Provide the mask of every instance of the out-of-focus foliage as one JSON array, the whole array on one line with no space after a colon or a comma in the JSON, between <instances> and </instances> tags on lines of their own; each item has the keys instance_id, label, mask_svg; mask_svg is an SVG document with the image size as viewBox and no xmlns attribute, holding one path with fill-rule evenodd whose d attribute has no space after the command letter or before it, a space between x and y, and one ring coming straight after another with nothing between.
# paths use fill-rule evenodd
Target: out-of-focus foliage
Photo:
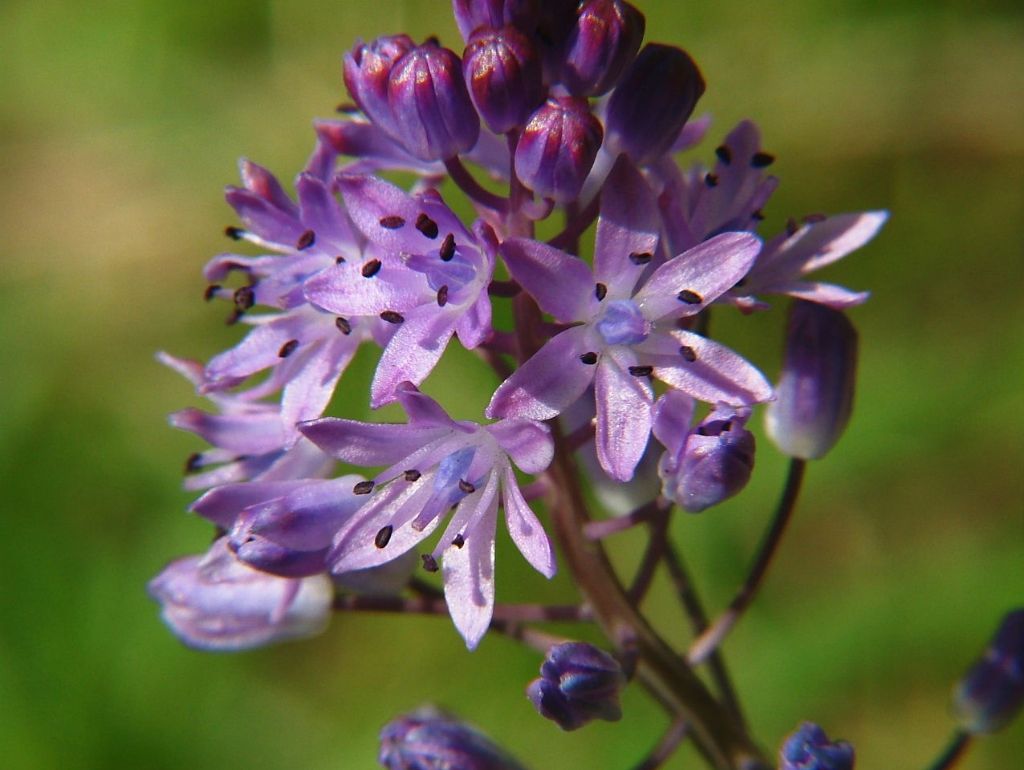
<instances>
[{"instance_id":1,"label":"out-of-focus foliage","mask_svg":"<svg viewBox=\"0 0 1024 770\"><path fill-rule=\"evenodd\" d=\"M0 484L4 495L0 557L0 748L7 768L372 768L380 725L428 699L456 708L522 757L573 756L583 766L628 767L657 739L665 721L634 687L623 696L624 721L564 734L536 716L522 691L539 666L538 656L493 637L470 655L446 619L340 617L320 639L232 657L189 652L161 625L144 583L174 556L205 549L210 529L187 515L178 470L197 442L166 427L165 413L196 401L185 383L153 362L156 348L205 359L240 333L223 325L224 308L203 304L200 265L225 245L220 231L232 219L219 191L235 178L234 158L244 153L289 178L313 147L310 120L343 99L339 56L356 38L403 30L459 41L443 3L383 0L240 2L8 0L0 8L0 322ZM684 45L703 68L709 87L700 108L716 118L704 156L739 117L757 118L783 184L767 211L766 232L778 231L788 215L888 207L893 216L878 241L825 276L875 295L852 315L862 334L860 386L850 430L829 457L810 468L807 493L766 590L725 647L757 735L773 745L804 718L853 743L864 767L920 767L937 752L949 729L948 691L1003 612L1024 596L1024 403L1024 319L1021 308L1024 195L1024 14L1012 3L854 1L836 3L658 2L641 2L650 39ZM782 479L783 463L762 440L755 480L738 498L701 516L678 516L673 528L714 607L737 585ZM495 383L482 364L454 351L425 388L461 417L479 412ZM775 376L783 314L773 334L726 311L715 315L716 331ZM564 578L549 587L517 559L499 557L501 600L519 601L541 590L555 602L573 598ZM1000 770L1024 755L1024 726L1018 724L972 748L964 770ZM365 418L371 358L363 356L333 413ZM649 606L668 634L685 633L666 585L659 584ZM613 550L623 564L637 557L628 534Z\"/></svg>"}]
</instances>

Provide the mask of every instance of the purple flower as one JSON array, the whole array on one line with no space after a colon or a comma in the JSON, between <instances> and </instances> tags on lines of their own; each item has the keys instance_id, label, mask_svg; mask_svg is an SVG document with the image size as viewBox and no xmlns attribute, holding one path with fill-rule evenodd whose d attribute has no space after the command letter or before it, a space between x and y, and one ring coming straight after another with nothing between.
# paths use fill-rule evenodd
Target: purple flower
<instances>
[{"instance_id":1,"label":"purple flower","mask_svg":"<svg viewBox=\"0 0 1024 770\"><path fill-rule=\"evenodd\" d=\"M328 417L299 426L303 433L323 450L343 461L362 466L389 466L371 480L355 485L355 493L373 496L338 530L328 559L334 573L373 567L399 557L432 533L446 513L454 507L454 513L435 550L422 558L426 569L435 570L442 561L445 594L452 619L471 650L478 644L490 622L494 601L494 543L499 495L511 537L530 565L549 578L556 572L554 554L545 532L527 504L517 484L513 463L526 473L540 473L552 460L553 446L547 426L528 420L505 420L486 426L464 421L453 421L434 400L419 392L411 383L402 383L395 394L410 418L406 425L365 423Z\"/></svg>"},{"instance_id":2,"label":"purple flower","mask_svg":"<svg viewBox=\"0 0 1024 770\"><path fill-rule=\"evenodd\" d=\"M629 160L621 159L613 171L602 195L593 270L580 260L543 243L515 237L504 242L501 248L511 275L559 322L579 324L556 335L497 389L487 410L487 416L547 420L560 413L594 383L597 409L596 431L598 456L604 470L615 480L630 480L650 434L653 397L650 375L700 400L741 406L770 399L772 389L761 373L736 353L702 336L679 328L679 320L696 315L744 276L760 248L759 239L748 233L724 233L651 269L659 244L659 222L653 194Z\"/></svg>"},{"instance_id":3,"label":"purple flower","mask_svg":"<svg viewBox=\"0 0 1024 770\"><path fill-rule=\"evenodd\" d=\"M305 296L318 307L341 316L376 316L395 329L377 368L371 390L371 404L376 407L394 400L398 384L405 381L421 384L439 360L453 334L470 350L483 342L491 334L491 306L487 290L494 268L494 238L487 226L481 224L471 234L433 191L411 196L395 186L371 177L344 177L338 182L352 221L369 241L366 257L360 262L344 261L305 282Z\"/></svg>"},{"instance_id":4,"label":"purple flower","mask_svg":"<svg viewBox=\"0 0 1024 770\"><path fill-rule=\"evenodd\" d=\"M238 560L228 547L226 537L214 542L206 555L185 557L171 563L149 583L149 594L163 606L163 617L174 633L188 646L206 650L236 651L284 640L315 635L324 630L330 615L334 586L325 574L297 579L279 577L250 567Z\"/></svg>"},{"instance_id":5,"label":"purple flower","mask_svg":"<svg viewBox=\"0 0 1024 770\"><path fill-rule=\"evenodd\" d=\"M999 730L1011 722L1024 706L1024 607L1006 613L990 643L980 659L968 670L954 689L953 698L954 712L959 723L971 733L991 733Z\"/></svg>"},{"instance_id":6,"label":"purple flower","mask_svg":"<svg viewBox=\"0 0 1024 770\"><path fill-rule=\"evenodd\" d=\"M431 707L426 707L394 720L383 728L380 735L381 745L378 761L388 770L524 770L519 763L475 728Z\"/></svg>"},{"instance_id":7,"label":"purple flower","mask_svg":"<svg viewBox=\"0 0 1024 770\"><path fill-rule=\"evenodd\" d=\"M619 663L607 653L589 644L578 642L570 642L551 646L541 669L541 677L532 681L527 689L527 696L541 715L556 722L564 730L575 730L594 719L617 721L623 717L618 695L626 683L626 678Z\"/></svg>"},{"instance_id":8,"label":"purple flower","mask_svg":"<svg viewBox=\"0 0 1024 770\"><path fill-rule=\"evenodd\" d=\"M780 751L779 770L854 770L854 748L845 741L832 742L818 725L805 721L799 728L786 739Z\"/></svg>"}]
</instances>

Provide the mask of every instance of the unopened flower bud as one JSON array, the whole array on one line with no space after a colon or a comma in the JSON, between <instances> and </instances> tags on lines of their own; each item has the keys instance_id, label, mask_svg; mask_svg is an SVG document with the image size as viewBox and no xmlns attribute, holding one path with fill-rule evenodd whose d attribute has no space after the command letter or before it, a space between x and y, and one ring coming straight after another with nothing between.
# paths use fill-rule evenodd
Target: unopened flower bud
<instances>
[{"instance_id":1,"label":"unopened flower bud","mask_svg":"<svg viewBox=\"0 0 1024 770\"><path fill-rule=\"evenodd\" d=\"M470 95L479 113L492 131L499 134L521 125L543 99L542 69L539 55L528 38L510 25L500 29L480 27L470 38L463 57L463 70Z\"/></svg>"},{"instance_id":2,"label":"unopened flower bud","mask_svg":"<svg viewBox=\"0 0 1024 770\"><path fill-rule=\"evenodd\" d=\"M609 142L615 150L626 153L638 164L646 163L668 152L688 119L705 88L705 83L697 66L690 56L679 48L658 44L647 44L620 79L610 98L606 120Z\"/></svg>"},{"instance_id":3,"label":"unopened flower bud","mask_svg":"<svg viewBox=\"0 0 1024 770\"><path fill-rule=\"evenodd\" d=\"M805 722L785 740L780 751L780 761L778 770L853 770L855 757L853 746L844 741L831 742L821 727L809 722Z\"/></svg>"},{"instance_id":4,"label":"unopened flower bud","mask_svg":"<svg viewBox=\"0 0 1024 770\"><path fill-rule=\"evenodd\" d=\"M526 32L530 32L535 25L538 17L538 0L453 0L453 11L456 23L464 39L468 41L480 27L500 28L511 24Z\"/></svg>"},{"instance_id":5,"label":"unopened flower bud","mask_svg":"<svg viewBox=\"0 0 1024 770\"><path fill-rule=\"evenodd\" d=\"M214 543L205 555L187 557L171 563L149 583L149 594L163 606L163 617L174 633L188 646L211 650L240 650L287 639L311 636L323 631L329 618L333 596L333 587L326 573L300 579L279 577L253 568L239 561L229 549L226 537Z\"/></svg>"},{"instance_id":6,"label":"unopened flower bud","mask_svg":"<svg viewBox=\"0 0 1024 770\"><path fill-rule=\"evenodd\" d=\"M394 135L396 130L388 100L388 81L394 64L415 47L413 40L405 34L380 37L368 44L358 42L349 54L344 55L343 74L346 86L353 99L367 117L389 135Z\"/></svg>"},{"instance_id":7,"label":"unopened flower bud","mask_svg":"<svg viewBox=\"0 0 1024 770\"><path fill-rule=\"evenodd\" d=\"M776 400L768 403L766 411L766 427L769 437L789 456L805 459L817 459L827 453L839 439L850 417L853 402L857 357L857 332L843 313L817 303L796 300L790 310L782 371L776 390Z\"/></svg>"},{"instance_id":8,"label":"unopened flower bud","mask_svg":"<svg viewBox=\"0 0 1024 770\"><path fill-rule=\"evenodd\" d=\"M444 160L470 149L475 145L479 135L479 117L474 109L464 82L460 59L453 52L434 43L427 43L408 52L391 69L388 84L388 99L395 127L394 138L413 155L424 161Z\"/></svg>"},{"instance_id":9,"label":"unopened flower bud","mask_svg":"<svg viewBox=\"0 0 1024 770\"><path fill-rule=\"evenodd\" d=\"M382 728L379 763L389 770L488 770L524 770L518 762L476 729L433 708L425 707L395 720Z\"/></svg>"},{"instance_id":10,"label":"unopened flower bud","mask_svg":"<svg viewBox=\"0 0 1024 770\"><path fill-rule=\"evenodd\" d=\"M570 93L579 96L596 96L604 93L613 87L625 69L635 58L643 38L645 23L644 15L631 5L620 0L589 0L581 5L567 45L561 80Z\"/></svg>"},{"instance_id":11,"label":"unopened flower bud","mask_svg":"<svg viewBox=\"0 0 1024 770\"><path fill-rule=\"evenodd\" d=\"M1024 607L1010 612L1003 619L995 635L981 657L967 672L954 689L953 698L954 714L963 728L972 733L992 733L1007 725L1024 706Z\"/></svg>"},{"instance_id":12,"label":"unopened flower bud","mask_svg":"<svg viewBox=\"0 0 1024 770\"><path fill-rule=\"evenodd\" d=\"M523 183L537 194L561 202L571 201L577 198L599 150L603 136L601 124L591 113L586 99L569 97L550 98L533 113L524 130L516 149L514 161L516 174Z\"/></svg>"},{"instance_id":13,"label":"unopened flower bud","mask_svg":"<svg viewBox=\"0 0 1024 770\"><path fill-rule=\"evenodd\" d=\"M552 646L541 668L541 677L531 682L527 689L527 696L541 715L556 722L563 730L574 730L594 719L613 721L621 719L622 714L618 696L627 680L618 661L603 651L589 644L577 642L570 642Z\"/></svg>"}]
</instances>

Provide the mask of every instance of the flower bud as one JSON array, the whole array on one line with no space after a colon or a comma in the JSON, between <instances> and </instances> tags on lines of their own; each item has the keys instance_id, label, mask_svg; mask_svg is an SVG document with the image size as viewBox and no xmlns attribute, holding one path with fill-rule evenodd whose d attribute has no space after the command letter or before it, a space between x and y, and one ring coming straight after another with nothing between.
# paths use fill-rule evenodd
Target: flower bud
<instances>
[{"instance_id":1,"label":"flower bud","mask_svg":"<svg viewBox=\"0 0 1024 770\"><path fill-rule=\"evenodd\" d=\"M602 124L590 113L587 99L568 97L549 98L529 119L516 149L514 161L516 174L523 183L537 194L561 202L571 201L577 198L599 150L603 136Z\"/></svg>"},{"instance_id":2,"label":"flower bud","mask_svg":"<svg viewBox=\"0 0 1024 770\"><path fill-rule=\"evenodd\" d=\"M368 44L357 43L350 53L344 56L343 73L345 84L352 98L369 119L390 135L394 135L396 131L388 100L388 81L394 64L415 47L414 41L405 34L381 37Z\"/></svg>"},{"instance_id":3,"label":"flower bud","mask_svg":"<svg viewBox=\"0 0 1024 770\"><path fill-rule=\"evenodd\" d=\"M619 692L626 683L626 678L618 661L603 651L587 643L571 642L552 646L541 668L541 677L531 682L527 689L527 696L541 715L556 722L564 730L574 730L594 719L613 721L621 719L622 713L618 698Z\"/></svg>"},{"instance_id":4,"label":"flower bud","mask_svg":"<svg viewBox=\"0 0 1024 770\"><path fill-rule=\"evenodd\" d=\"M510 25L515 26L524 32L529 33L535 28L538 17L538 0L453 0L453 11L456 23L464 39L468 41L480 27L499 28Z\"/></svg>"},{"instance_id":5,"label":"flower bud","mask_svg":"<svg viewBox=\"0 0 1024 770\"><path fill-rule=\"evenodd\" d=\"M253 568L239 561L229 550L226 537L214 543L205 555L187 557L171 563L148 584L149 594L163 605L163 617L174 633L188 646L210 650L241 650L287 639L316 635L323 630L329 618L334 588L325 573L301 579L282 578Z\"/></svg>"},{"instance_id":6,"label":"flower bud","mask_svg":"<svg viewBox=\"0 0 1024 770\"><path fill-rule=\"evenodd\" d=\"M857 355L857 332L844 314L820 304L797 300L790 309L782 373L776 389L776 400L768 403L765 415L767 433L781 450L792 457L816 460L826 454L839 439L850 417L853 402Z\"/></svg>"},{"instance_id":7,"label":"flower bud","mask_svg":"<svg viewBox=\"0 0 1024 770\"><path fill-rule=\"evenodd\" d=\"M479 117L474 109L464 82L460 60L453 52L434 43L427 43L410 51L394 64L388 80L388 100L395 127L394 138L413 155L422 160L429 161L447 159L472 148L479 137Z\"/></svg>"},{"instance_id":8,"label":"flower bud","mask_svg":"<svg viewBox=\"0 0 1024 770\"><path fill-rule=\"evenodd\" d=\"M1024 703L1024 607L1008 613L1003 619L994 637L980 659L971 667L956 686L953 695L954 712L960 725L970 733L992 733L1004 727L1017 715Z\"/></svg>"},{"instance_id":9,"label":"flower bud","mask_svg":"<svg viewBox=\"0 0 1024 770\"><path fill-rule=\"evenodd\" d=\"M845 741L831 742L820 726L809 722L805 722L786 739L780 751L780 761L778 770L853 770L855 757L853 747Z\"/></svg>"},{"instance_id":10,"label":"flower bud","mask_svg":"<svg viewBox=\"0 0 1024 770\"><path fill-rule=\"evenodd\" d=\"M479 113L492 131L500 134L521 125L543 99L542 68L538 53L527 37L510 25L500 29L480 28L470 37L463 59L463 70L470 95Z\"/></svg>"},{"instance_id":11,"label":"flower bud","mask_svg":"<svg viewBox=\"0 0 1024 770\"><path fill-rule=\"evenodd\" d=\"M606 122L610 144L615 150L626 153L638 164L647 163L669 151L704 91L705 84L699 69L690 56L679 48L658 44L647 44L620 79L609 101Z\"/></svg>"},{"instance_id":12,"label":"flower bud","mask_svg":"<svg viewBox=\"0 0 1024 770\"><path fill-rule=\"evenodd\" d=\"M597 96L611 89L625 69L634 59L642 41L645 27L644 15L633 6L620 0L587 0L579 9L575 25L568 39L561 80L570 93L579 96Z\"/></svg>"},{"instance_id":13,"label":"flower bud","mask_svg":"<svg viewBox=\"0 0 1024 770\"><path fill-rule=\"evenodd\" d=\"M381 745L378 761L388 770L445 770L449 768L461 770L524 770L519 763L480 732L474 728L430 707L426 707L394 720L383 728L380 735Z\"/></svg>"},{"instance_id":14,"label":"flower bud","mask_svg":"<svg viewBox=\"0 0 1024 770\"><path fill-rule=\"evenodd\" d=\"M675 455L667 451L658 466L663 483L663 494L690 512L700 512L733 496L743 489L749 480L754 464L755 440L753 434L744 427L751 413L748 408L735 409L721 405L688 434L680 452Z\"/></svg>"}]
</instances>

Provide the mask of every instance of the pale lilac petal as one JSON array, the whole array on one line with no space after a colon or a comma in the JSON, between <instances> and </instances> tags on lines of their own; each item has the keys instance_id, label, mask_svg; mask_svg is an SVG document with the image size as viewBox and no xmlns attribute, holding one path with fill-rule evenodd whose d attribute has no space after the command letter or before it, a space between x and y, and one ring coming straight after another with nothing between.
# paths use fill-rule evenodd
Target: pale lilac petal
<instances>
[{"instance_id":1,"label":"pale lilac petal","mask_svg":"<svg viewBox=\"0 0 1024 770\"><path fill-rule=\"evenodd\" d=\"M594 259L594 272L596 280L606 285L609 299L629 298L646 263L641 260L631 259L631 255L654 255L659 247L660 219L656 199L648 184L626 155L621 155L602 189Z\"/></svg>"},{"instance_id":2,"label":"pale lilac petal","mask_svg":"<svg viewBox=\"0 0 1024 770\"><path fill-rule=\"evenodd\" d=\"M334 393L339 378L355 354L359 342L338 334L336 339L313 347L300 362L301 366L298 371L291 371L289 380L283 390L281 404L281 418L286 425L293 425L319 417L327 407Z\"/></svg>"},{"instance_id":3,"label":"pale lilac petal","mask_svg":"<svg viewBox=\"0 0 1024 770\"><path fill-rule=\"evenodd\" d=\"M667 316L697 313L719 296L730 289L748 272L761 247L761 241L751 233L737 232L718 235L671 259L655 271L636 295L635 300L646 318L653 320ZM684 291L691 292L698 301L682 302L677 295Z\"/></svg>"},{"instance_id":4,"label":"pale lilac petal","mask_svg":"<svg viewBox=\"0 0 1024 770\"><path fill-rule=\"evenodd\" d=\"M601 467L614 479L622 482L630 480L649 440L652 418L653 391L647 378L634 376L628 372L628 367L635 364L636 359L630 350L616 346L608 349L598 364L595 381L596 425L596 450Z\"/></svg>"},{"instance_id":5,"label":"pale lilac petal","mask_svg":"<svg viewBox=\"0 0 1024 770\"><path fill-rule=\"evenodd\" d=\"M307 335L306 330L309 320L308 316L288 314L257 326L245 336L239 344L211 359L206 368L204 391L232 386L252 374L282 362L279 352L284 345L292 340L301 340Z\"/></svg>"},{"instance_id":6,"label":"pale lilac petal","mask_svg":"<svg viewBox=\"0 0 1024 770\"><path fill-rule=\"evenodd\" d=\"M868 300L871 292L857 292L837 285L818 282L792 281L776 284L765 290L773 293L786 294L796 298L818 303L832 308L836 310L842 310L862 304Z\"/></svg>"},{"instance_id":7,"label":"pale lilac petal","mask_svg":"<svg viewBox=\"0 0 1024 770\"><path fill-rule=\"evenodd\" d=\"M708 113L698 118L689 121L684 125L672 146L670 153L674 154L690 148L698 144L702 141L711 125L712 119Z\"/></svg>"},{"instance_id":8,"label":"pale lilac petal","mask_svg":"<svg viewBox=\"0 0 1024 770\"><path fill-rule=\"evenodd\" d=\"M679 330L668 334L662 333L653 335L639 348L645 355L643 361L654 366L653 376L699 400L710 403L723 403L736 406L757 403L770 400L773 392L770 384L761 372L740 355L725 346L699 335Z\"/></svg>"},{"instance_id":9,"label":"pale lilac petal","mask_svg":"<svg viewBox=\"0 0 1024 770\"><path fill-rule=\"evenodd\" d=\"M541 308L563 323L589 319L598 309L598 301L595 295L595 280L589 266L584 261L543 243L523 238L510 238L502 243L501 252L511 275L537 302Z\"/></svg>"},{"instance_id":10,"label":"pale lilac petal","mask_svg":"<svg viewBox=\"0 0 1024 770\"><path fill-rule=\"evenodd\" d=\"M432 426L416 426L405 424L375 424L328 417L299 425L299 430L313 443L332 456L355 465L372 466L390 465L399 461L414 449L429 443L446 434L448 430Z\"/></svg>"},{"instance_id":11,"label":"pale lilac petal","mask_svg":"<svg viewBox=\"0 0 1024 770\"><path fill-rule=\"evenodd\" d=\"M530 420L513 419L500 421L485 428L520 469L528 473L539 473L547 468L553 458L554 448L549 426Z\"/></svg>"},{"instance_id":12,"label":"pale lilac petal","mask_svg":"<svg viewBox=\"0 0 1024 770\"><path fill-rule=\"evenodd\" d=\"M439 360L454 332L456 319L453 312L445 312L437 307L423 306L412 311L401 324L384 351L377 368L371 387L371 407L376 408L395 400L397 387L404 381L409 381L418 386L425 380Z\"/></svg>"},{"instance_id":13,"label":"pale lilac petal","mask_svg":"<svg viewBox=\"0 0 1024 770\"><path fill-rule=\"evenodd\" d=\"M288 216L297 217L298 211L294 203L285 192L276 177L267 169L243 157L239 162L239 171L244 187L278 208Z\"/></svg>"},{"instance_id":14,"label":"pale lilac petal","mask_svg":"<svg viewBox=\"0 0 1024 770\"><path fill-rule=\"evenodd\" d=\"M361 476L351 474L328 480L312 479L304 480L282 495L260 505L255 503L246 513L251 531L285 548L309 551L321 550L331 545L334 536L343 523L359 508L366 503L366 498L353 492L354 485L364 480Z\"/></svg>"},{"instance_id":15,"label":"pale lilac petal","mask_svg":"<svg viewBox=\"0 0 1024 770\"><path fill-rule=\"evenodd\" d=\"M415 158L401 147L376 126L362 120L353 119L349 120L314 120L314 128L322 143L329 147L333 154L358 158L360 162L345 168L352 173L366 173L381 169L405 170L420 173L443 173L443 165L439 163L427 163ZM322 166L324 161L315 155L314 166Z\"/></svg>"},{"instance_id":16,"label":"pale lilac petal","mask_svg":"<svg viewBox=\"0 0 1024 770\"><path fill-rule=\"evenodd\" d=\"M695 409L694 399L678 390L670 390L657 399L653 409L653 417L652 432L658 440L668 451L670 456L674 457L680 454L688 436Z\"/></svg>"},{"instance_id":17,"label":"pale lilac petal","mask_svg":"<svg viewBox=\"0 0 1024 770\"><path fill-rule=\"evenodd\" d=\"M354 224L369 240L390 252L424 253L439 246L439 238L430 239L414 226L420 214L424 212L424 205L396 186L374 177L346 175L340 178L339 185L346 208Z\"/></svg>"},{"instance_id":18,"label":"pale lilac petal","mask_svg":"<svg viewBox=\"0 0 1024 770\"><path fill-rule=\"evenodd\" d=\"M315 243L318 249L333 256L343 256L347 259L358 258L359 250L351 227L337 200L324 182L309 174L302 173L295 186L301 209L302 224L315 232Z\"/></svg>"},{"instance_id":19,"label":"pale lilac petal","mask_svg":"<svg viewBox=\"0 0 1024 770\"><path fill-rule=\"evenodd\" d=\"M486 289L481 291L468 309L460 316L456 325L456 331L460 343L466 348L471 350L476 348L490 337L492 330L492 308L489 294Z\"/></svg>"},{"instance_id":20,"label":"pale lilac petal","mask_svg":"<svg viewBox=\"0 0 1024 770\"><path fill-rule=\"evenodd\" d=\"M514 418L545 420L555 416L583 394L594 378L595 367L580 361L580 355L600 349L593 342L594 333L587 327L582 326L569 329L556 335L510 376L495 392L485 412L489 418Z\"/></svg>"},{"instance_id":21,"label":"pale lilac petal","mask_svg":"<svg viewBox=\"0 0 1024 770\"><path fill-rule=\"evenodd\" d=\"M215 415L191 407L172 414L170 418L171 425L197 434L213 445L240 454L261 454L277 450L284 446L287 436L278 411L271 410L237 414Z\"/></svg>"},{"instance_id":22,"label":"pale lilac petal","mask_svg":"<svg viewBox=\"0 0 1024 770\"><path fill-rule=\"evenodd\" d=\"M251 482L223 485L210 490L196 500L188 509L226 529L230 528L237 514L247 507L283 496L296 488L309 482L306 480L273 482Z\"/></svg>"},{"instance_id":23,"label":"pale lilac petal","mask_svg":"<svg viewBox=\"0 0 1024 770\"><path fill-rule=\"evenodd\" d=\"M792 245L803 253L801 272L806 273L819 269L836 261L864 245L874 237L887 220L888 211L870 211L859 213L854 213L831 216L822 221L807 226L808 232Z\"/></svg>"},{"instance_id":24,"label":"pale lilac petal","mask_svg":"<svg viewBox=\"0 0 1024 770\"><path fill-rule=\"evenodd\" d=\"M402 313L432 298L434 294L429 288L423 275L410 270L398 261L383 256L379 259L368 255L363 261L349 261L329 267L306 281L303 288L305 296L312 304L329 312L344 316L377 315L388 310ZM376 259L382 264L368 278L366 266Z\"/></svg>"},{"instance_id":25,"label":"pale lilac petal","mask_svg":"<svg viewBox=\"0 0 1024 770\"><path fill-rule=\"evenodd\" d=\"M246 227L266 241L280 245L286 249L293 249L306 229L296 217L282 210L258 195L246 189L228 186L225 193L226 200L234 209Z\"/></svg>"},{"instance_id":26,"label":"pale lilac petal","mask_svg":"<svg viewBox=\"0 0 1024 770\"><path fill-rule=\"evenodd\" d=\"M215 256L204 266L203 273L204 278L213 283L221 281L228 277L233 271L238 271L248 275L263 277L271 274L281 267L282 260L280 256L261 256L251 257L230 253L223 253Z\"/></svg>"},{"instance_id":27,"label":"pale lilac petal","mask_svg":"<svg viewBox=\"0 0 1024 770\"><path fill-rule=\"evenodd\" d=\"M193 385L198 386L202 383L204 370L203 365L199 362L194 360L177 357L163 351L159 351L156 355L157 360L162 364L170 368L190 381Z\"/></svg>"},{"instance_id":28,"label":"pale lilac petal","mask_svg":"<svg viewBox=\"0 0 1024 770\"><path fill-rule=\"evenodd\" d=\"M421 427L432 427L453 429L455 424L444 409L431 397L423 393L411 382L404 382L399 384L395 391L397 399L409 418L409 423Z\"/></svg>"},{"instance_id":29,"label":"pale lilac petal","mask_svg":"<svg viewBox=\"0 0 1024 770\"><path fill-rule=\"evenodd\" d=\"M557 565L553 547L538 519L528 505L518 487L514 472L510 467L505 467L502 478L502 502L505 512L506 525L513 541L526 560L539 572L547 578L552 578L557 570Z\"/></svg>"}]
</instances>

